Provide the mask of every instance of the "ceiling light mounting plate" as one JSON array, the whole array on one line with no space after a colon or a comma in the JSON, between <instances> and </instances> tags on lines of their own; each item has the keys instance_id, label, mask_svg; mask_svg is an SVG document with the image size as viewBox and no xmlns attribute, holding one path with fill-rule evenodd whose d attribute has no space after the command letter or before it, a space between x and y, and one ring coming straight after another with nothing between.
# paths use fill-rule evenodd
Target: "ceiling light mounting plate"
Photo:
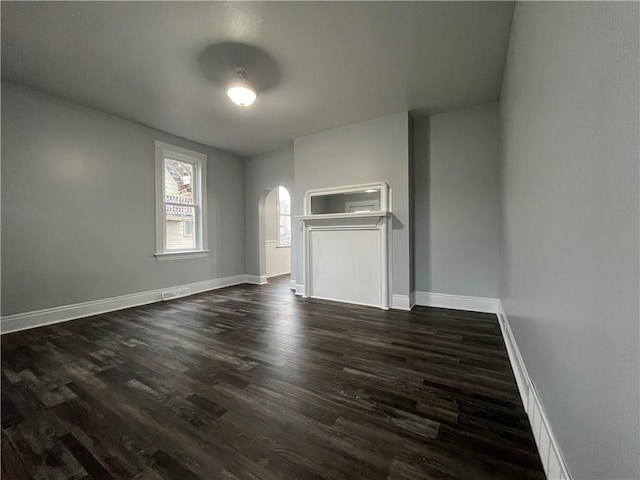
<instances>
[{"instance_id":1,"label":"ceiling light mounting plate","mask_svg":"<svg viewBox=\"0 0 640 480\"><path fill-rule=\"evenodd\" d=\"M226 88L226 93L231 100L239 106L246 107L250 106L256 99L258 95L258 91L247 81L247 73L245 69L241 67L237 67L235 70L235 80L228 84Z\"/></svg>"}]
</instances>

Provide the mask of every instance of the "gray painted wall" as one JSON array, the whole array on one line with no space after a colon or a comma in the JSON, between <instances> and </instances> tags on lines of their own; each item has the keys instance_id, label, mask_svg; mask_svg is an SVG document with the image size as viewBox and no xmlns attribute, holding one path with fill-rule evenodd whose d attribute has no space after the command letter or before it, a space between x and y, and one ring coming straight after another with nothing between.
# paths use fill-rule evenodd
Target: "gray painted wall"
<instances>
[{"instance_id":1,"label":"gray painted wall","mask_svg":"<svg viewBox=\"0 0 640 480\"><path fill-rule=\"evenodd\" d=\"M429 118L419 117L414 120L414 158L415 256L415 273L416 291L496 298L499 292L499 235L500 226L499 157L499 111L497 102L485 105L436 115Z\"/></svg>"},{"instance_id":2,"label":"gray painted wall","mask_svg":"<svg viewBox=\"0 0 640 480\"><path fill-rule=\"evenodd\" d=\"M7 315L105 298L244 273L243 190L243 161L236 156L191 142L84 107L8 83L2 83L2 314ZM210 254L207 258L161 261L155 259L155 139L208 154L208 230Z\"/></svg>"},{"instance_id":3,"label":"gray painted wall","mask_svg":"<svg viewBox=\"0 0 640 480\"><path fill-rule=\"evenodd\" d=\"M410 181L412 193L411 199L413 218L413 275L414 291L428 291L431 285L430 248L430 211L429 206L430 162L429 138L430 134L430 118L426 116L413 117L412 152L410 160L412 174Z\"/></svg>"},{"instance_id":4,"label":"gray painted wall","mask_svg":"<svg viewBox=\"0 0 640 480\"><path fill-rule=\"evenodd\" d=\"M310 189L360 184L382 181L387 182L392 190L393 215L392 250L392 293L400 295L409 295L411 274L409 243L410 230L409 211L409 115L405 112L319 133L294 140L294 152L295 190L292 196L293 215L303 215L304 194ZM302 224L297 220L294 230L294 251L296 279L302 284Z\"/></svg>"},{"instance_id":5,"label":"gray painted wall","mask_svg":"<svg viewBox=\"0 0 640 480\"><path fill-rule=\"evenodd\" d=\"M408 193L409 199L409 224L411 227L409 238L409 289L412 303L414 299L415 285L415 270L416 266L415 251L415 203L413 199L415 194L415 184L414 180L415 174L414 122L413 116L409 115L407 145L408 143L409 171Z\"/></svg>"},{"instance_id":6,"label":"gray painted wall","mask_svg":"<svg viewBox=\"0 0 640 480\"><path fill-rule=\"evenodd\" d=\"M523 2L516 5L501 100L503 151L504 222L502 299L517 342L574 479L639 479L639 297L639 105L639 3Z\"/></svg>"},{"instance_id":7,"label":"gray painted wall","mask_svg":"<svg viewBox=\"0 0 640 480\"><path fill-rule=\"evenodd\" d=\"M245 228L245 259L247 274L254 275L266 275L266 266L264 253L264 203L268 193L272 189L281 185L285 187L294 199L294 185L293 148L288 148L281 150L248 158L244 162ZM295 256L292 252L292 273ZM293 252L296 247L292 245Z\"/></svg>"}]
</instances>

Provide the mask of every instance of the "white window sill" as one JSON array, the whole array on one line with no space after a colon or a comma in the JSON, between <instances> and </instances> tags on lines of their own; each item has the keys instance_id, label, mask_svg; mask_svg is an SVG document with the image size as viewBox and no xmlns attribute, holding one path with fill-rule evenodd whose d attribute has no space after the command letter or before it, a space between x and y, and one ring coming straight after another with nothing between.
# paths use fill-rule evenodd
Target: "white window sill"
<instances>
[{"instance_id":1,"label":"white window sill","mask_svg":"<svg viewBox=\"0 0 640 480\"><path fill-rule=\"evenodd\" d=\"M210 250L189 250L187 251L180 251L160 252L154 254L157 260L161 261L181 259L197 258L204 257L208 256Z\"/></svg>"}]
</instances>

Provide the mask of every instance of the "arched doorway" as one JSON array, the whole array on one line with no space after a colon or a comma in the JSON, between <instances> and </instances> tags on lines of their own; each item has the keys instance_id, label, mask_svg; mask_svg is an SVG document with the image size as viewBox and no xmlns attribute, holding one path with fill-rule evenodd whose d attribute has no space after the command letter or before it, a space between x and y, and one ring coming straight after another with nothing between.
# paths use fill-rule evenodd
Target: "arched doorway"
<instances>
[{"instance_id":1,"label":"arched doorway","mask_svg":"<svg viewBox=\"0 0 640 480\"><path fill-rule=\"evenodd\" d=\"M291 196L287 189L281 185L269 191L264 202L263 228L264 233L262 249L265 261L265 273L267 278L291 274L291 240L292 236L291 205Z\"/></svg>"}]
</instances>

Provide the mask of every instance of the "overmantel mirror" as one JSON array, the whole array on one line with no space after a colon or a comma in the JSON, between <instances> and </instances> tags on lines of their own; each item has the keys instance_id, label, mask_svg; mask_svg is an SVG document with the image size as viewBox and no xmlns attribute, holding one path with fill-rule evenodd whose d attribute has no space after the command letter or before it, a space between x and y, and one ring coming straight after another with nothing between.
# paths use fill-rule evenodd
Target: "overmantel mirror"
<instances>
[{"instance_id":1,"label":"overmantel mirror","mask_svg":"<svg viewBox=\"0 0 640 480\"><path fill-rule=\"evenodd\" d=\"M307 192L305 204L305 215L313 216L320 215L343 215L348 214L352 215L380 213L388 211L388 186L384 183L381 182L369 184L337 187L325 189L317 189Z\"/></svg>"}]
</instances>

